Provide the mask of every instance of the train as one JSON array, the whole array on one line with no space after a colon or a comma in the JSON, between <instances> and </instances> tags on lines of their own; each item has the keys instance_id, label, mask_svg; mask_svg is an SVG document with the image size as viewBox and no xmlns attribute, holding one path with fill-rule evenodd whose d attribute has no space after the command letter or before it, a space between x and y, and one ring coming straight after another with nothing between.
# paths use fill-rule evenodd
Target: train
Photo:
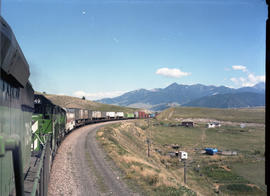
<instances>
[{"instance_id":1,"label":"train","mask_svg":"<svg viewBox=\"0 0 270 196\"><path fill-rule=\"evenodd\" d=\"M47 195L51 166L58 148L65 137L68 134L77 128L92 123L96 123L115 120L121 120L141 118L148 118L151 116L142 111L132 112L129 113L121 111L114 112L110 111L95 111L83 108L63 108L53 103L42 94L35 94L32 86L29 80L30 74L29 65L8 23L0 15L1 48L0 55L0 139L0 196L21 195Z\"/></svg>"}]
</instances>

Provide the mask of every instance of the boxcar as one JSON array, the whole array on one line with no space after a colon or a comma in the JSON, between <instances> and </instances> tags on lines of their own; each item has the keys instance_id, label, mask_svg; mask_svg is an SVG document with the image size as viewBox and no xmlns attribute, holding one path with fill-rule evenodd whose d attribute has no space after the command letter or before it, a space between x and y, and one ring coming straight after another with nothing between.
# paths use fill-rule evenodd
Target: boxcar
<instances>
[{"instance_id":1,"label":"boxcar","mask_svg":"<svg viewBox=\"0 0 270 196\"><path fill-rule=\"evenodd\" d=\"M84 113L83 109L75 108L74 107L75 113L75 121L76 127L84 125L85 121L84 120Z\"/></svg>"},{"instance_id":2,"label":"boxcar","mask_svg":"<svg viewBox=\"0 0 270 196\"><path fill-rule=\"evenodd\" d=\"M146 118L146 115L144 111L139 111L138 114L138 118Z\"/></svg>"},{"instance_id":3,"label":"boxcar","mask_svg":"<svg viewBox=\"0 0 270 196\"><path fill-rule=\"evenodd\" d=\"M124 113L122 112L116 112L115 117L116 119L120 119L124 118Z\"/></svg>"},{"instance_id":4,"label":"boxcar","mask_svg":"<svg viewBox=\"0 0 270 196\"><path fill-rule=\"evenodd\" d=\"M101 119L101 112L99 111L92 111L92 119L95 120Z\"/></svg>"},{"instance_id":5,"label":"boxcar","mask_svg":"<svg viewBox=\"0 0 270 196\"><path fill-rule=\"evenodd\" d=\"M106 118L109 119L115 119L116 113L114 112L106 112Z\"/></svg>"},{"instance_id":6,"label":"boxcar","mask_svg":"<svg viewBox=\"0 0 270 196\"><path fill-rule=\"evenodd\" d=\"M101 119L106 119L107 118L106 113L107 112L103 111L101 113Z\"/></svg>"},{"instance_id":7,"label":"boxcar","mask_svg":"<svg viewBox=\"0 0 270 196\"><path fill-rule=\"evenodd\" d=\"M65 109L66 111L66 131L67 133L75 128L76 124L75 123L75 109L73 108L67 108Z\"/></svg>"},{"instance_id":8,"label":"boxcar","mask_svg":"<svg viewBox=\"0 0 270 196\"><path fill-rule=\"evenodd\" d=\"M135 118L139 118L139 112L135 111L137 112L134 112L134 116Z\"/></svg>"},{"instance_id":9,"label":"boxcar","mask_svg":"<svg viewBox=\"0 0 270 196\"><path fill-rule=\"evenodd\" d=\"M87 124L91 122L92 120L92 110L88 110L88 117L86 122Z\"/></svg>"},{"instance_id":10,"label":"boxcar","mask_svg":"<svg viewBox=\"0 0 270 196\"><path fill-rule=\"evenodd\" d=\"M134 118L134 113L125 113L125 118Z\"/></svg>"}]
</instances>

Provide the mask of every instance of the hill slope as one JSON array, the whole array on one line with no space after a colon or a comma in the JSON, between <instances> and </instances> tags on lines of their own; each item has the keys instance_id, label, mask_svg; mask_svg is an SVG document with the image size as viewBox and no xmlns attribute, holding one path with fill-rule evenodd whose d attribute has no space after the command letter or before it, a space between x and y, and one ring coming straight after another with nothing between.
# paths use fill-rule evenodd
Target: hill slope
<instances>
[{"instance_id":1,"label":"hill slope","mask_svg":"<svg viewBox=\"0 0 270 196\"><path fill-rule=\"evenodd\" d=\"M80 98L62 95L46 94L41 94L43 95L50 100L55 104L66 108L83 108L91 110L106 111L113 111L118 112L116 111L131 112L132 112L138 109L132 108L124 107L112 105L104 104L91 101L87 100L83 100Z\"/></svg>"}]
</instances>

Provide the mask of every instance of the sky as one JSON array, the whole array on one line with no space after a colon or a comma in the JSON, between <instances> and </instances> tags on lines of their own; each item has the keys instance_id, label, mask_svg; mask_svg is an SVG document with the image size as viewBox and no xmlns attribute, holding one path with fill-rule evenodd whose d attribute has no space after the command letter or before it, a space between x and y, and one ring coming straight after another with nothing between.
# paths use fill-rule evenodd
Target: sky
<instances>
[{"instance_id":1,"label":"sky","mask_svg":"<svg viewBox=\"0 0 270 196\"><path fill-rule=\"evenodd\" d=\"M35 90L53 94L61 94L82 97L92 100L108 97L118 96L126 92L142 88L148 89L163 88L175 82L179 84L201 84L218 86L222 85L234 88L254 85L259 82L265 81L265 23L267 16L267 8L265 0L109 0L2 0L1 14L12 28L17 40L20 45L29 64L31 73L30 80Z\"/></svg>"}]
</instances>

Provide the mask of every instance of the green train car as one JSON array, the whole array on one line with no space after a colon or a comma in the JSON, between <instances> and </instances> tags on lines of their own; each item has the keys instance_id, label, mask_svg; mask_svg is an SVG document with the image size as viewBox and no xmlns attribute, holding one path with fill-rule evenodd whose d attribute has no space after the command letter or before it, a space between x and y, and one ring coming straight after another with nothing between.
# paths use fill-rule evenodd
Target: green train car
<instances>
[{"instance_id":1,"label":"green train car","mask_svg":"<svg viewBox=\"0 0 270 196\"><path fill-rule=\"evenodd\" d=\"M31 137L32 139L31 127L33 107L33 100L34 92L31 85L28 80L30 73L28 64L19 46L11 29L4 19L0 16L1 48L0 75L0 174L0 195L3 196L14 194L19 195L22 193L25 174L30 165L31 147Z\"/></svg>"},{"instance_id":2,"label":"green train car","mask_svg":"<svg viewBox=\"0 0 270 196\"><path fill-rule=\"evenodd\" d=\"M127 118L135 118L135 117L134 113L124 113L124 117Z\"/></svg>"},{"instance_id":3,"label":"green train car","mask_svg":"<svg viewBox=\"0 0 270 196\"><path fill-rule=\"evenodd\" d=\"M34 113L32 117L32 121L33 125L32 124L33 136L33 142L32 149L33 151L37 151L41 150L44 145L50 140L51 146L52 151L53 149L53 153L55 153L57 149L65 135L66 117L66 111L62 108L54 104L44 96L39 94L35 94L34 97L34 109L35 107Z\"/></svg>"}]
</instances>

